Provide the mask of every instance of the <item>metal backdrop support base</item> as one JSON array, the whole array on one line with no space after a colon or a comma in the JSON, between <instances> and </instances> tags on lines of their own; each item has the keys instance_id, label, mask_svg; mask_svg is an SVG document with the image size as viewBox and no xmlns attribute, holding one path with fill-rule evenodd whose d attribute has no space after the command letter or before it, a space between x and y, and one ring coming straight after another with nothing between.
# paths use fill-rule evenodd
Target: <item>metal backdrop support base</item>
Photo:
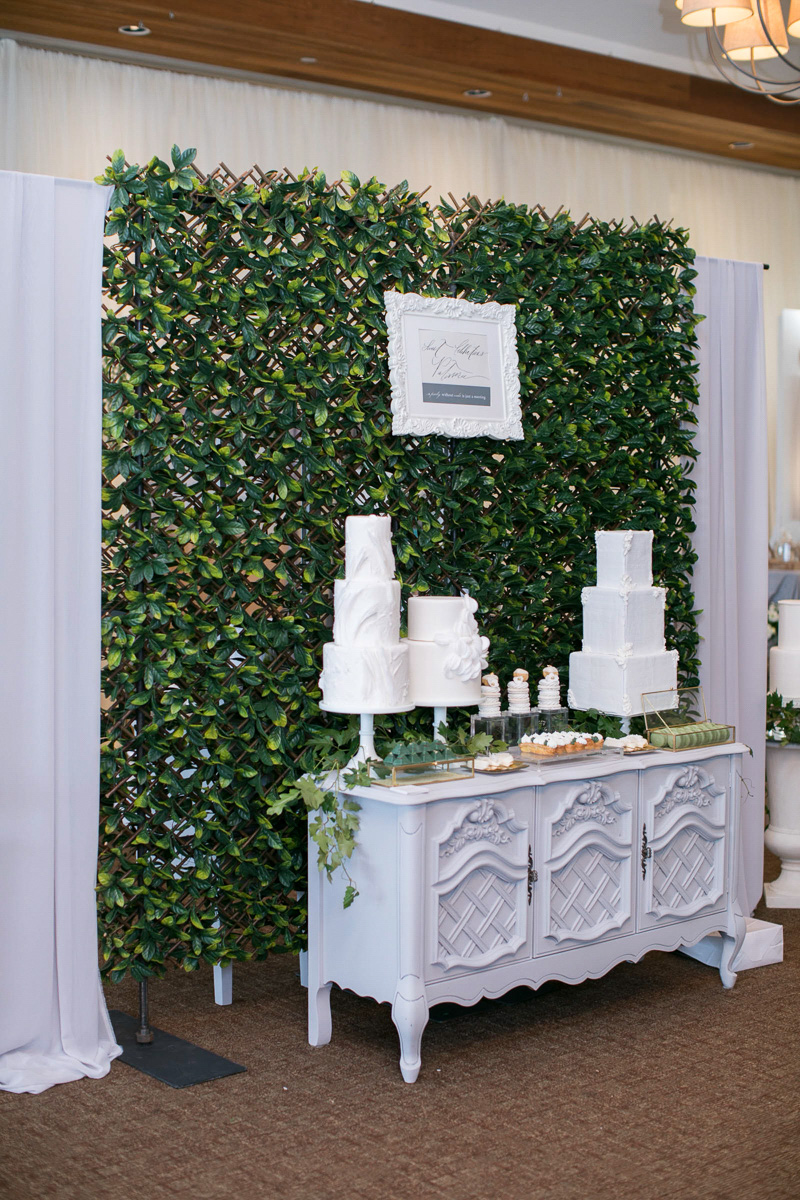
<instances>
[{"instance_id":1,"label":"metal backdrop support base","mask_svg":"<svg viewBox=\"0 0 800 1200\"><path fill-rule=\"evenodd\" d=\"M182 1039L156 1028L152 1028L153 1042L142 1044L136 1040L137 1018L118 1010L110 1010L109 1014L117 1043L124 1049L119 1061L174 1088L181 1088L244 1072L246 1068Z\"/></svg>"},{"instance_id":2,"label":"metal backdrop support base","mask_svg":"<svg viewBox=\"0 0 800 1200\"><path fill-rule=\"evenodd\" d=\"M174 1088L181 1088L244 1072L246 1068L176 1036L150 1026L148 1015L147 982L142 980L139 985L139 1018L118 1010L110 1010L109 1014L117 1043L122 1047L121 1062Z\"/></svg>"}]
</instances>

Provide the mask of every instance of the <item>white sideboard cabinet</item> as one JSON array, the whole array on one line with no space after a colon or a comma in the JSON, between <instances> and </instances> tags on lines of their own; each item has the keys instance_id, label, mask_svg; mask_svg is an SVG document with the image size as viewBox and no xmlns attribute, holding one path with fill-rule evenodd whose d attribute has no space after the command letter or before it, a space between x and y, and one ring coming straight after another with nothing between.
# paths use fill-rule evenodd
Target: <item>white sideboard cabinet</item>
<instances>
[{"instance_id":1,"label":"white sideboard cabinet","mask_svg":"<svg viewBox=\"0 0 800 1200\"><path fill-rule=\"evenodd\" d=\"M403 789L357 788L353 794L361 804L360 833L350 869L360 893L350 908L343 909L344 879L329 881L316 868L316 845L310 842L308 995L310 1044L320 1046L331 1037L330 990L332 983L390 1005L399 1036L403 1079L413 1083L421 1067L420 1047L431 1005L446 1001L469 1005L523 984L535 988L548 979L575 983L600 976L622 961L636 961L651 949L670 950L693 944L712 931L722 933L721 983L733 987L732 961L744 937L745 923L739 899L739 827L742 744L675 753L657 751L633 758L608 755L531 767L517 774Z\"/></svg>"}]
</instances>

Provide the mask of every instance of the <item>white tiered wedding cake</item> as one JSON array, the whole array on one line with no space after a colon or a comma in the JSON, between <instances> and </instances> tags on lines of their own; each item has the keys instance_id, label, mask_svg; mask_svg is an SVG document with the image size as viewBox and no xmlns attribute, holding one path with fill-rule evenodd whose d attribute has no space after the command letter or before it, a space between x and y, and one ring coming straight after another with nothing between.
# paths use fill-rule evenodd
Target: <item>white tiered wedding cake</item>
<instances>
[{"instance_id":1,"label":"white tiered wedding cake","mask_svg":"<svg viewBox=\"0 0 800 1200\"><path fill-rule=\"evenodd\" d=\"M678 652L666 650L664 636L665 589L652 586L652 531L618 531L598 531L595 535L597 554L597 586L583 588L583 649L570 655L568 704L572 708L582 710L593 709L624 717L642 714L642 693L676 689Z\"/></svg>"},{"instance_id":2,"label":"white tiered wedding cake","mask_svg":"<svg viewBox=\"0 0 800 1200\"><path fill-rule=\"evenodd\" d=\"M322 708L333 712L381 714L409 708L409 675L407 643L399 639L401 587L394 578L395 564L392 548L390 517L384 515L348 516L345 523L345 578L334 581L334 641L323 646L323 669L319 682L323 695Z\"/></svg>"},{"instance_id":3,"label":"white tiered wedding cake","mask_svg":"<svg viewBox=\"0 0 800 1200\"><path fill-rule=\"evenodd\" d=\"M796 703L800 700L800 600L782 600L778 602L779 616L778 645L769 650L769 691L778 691L784 702L789 701Z\"/></svg>"},{"instance_id":4,"label":"white tiered wedding cake","mask_svg":"<svg viewBox=\"0 0 800 1200\"><path fill-rule=\"evenodd\" d=\"M409 692L411 704L430 707L477 705L481 699L481 671L486 668L489 639L480 636L474 615L477 610L477 601L466 595L456 596L412 596L408 603Z\"/></svg>"}]
</instances>

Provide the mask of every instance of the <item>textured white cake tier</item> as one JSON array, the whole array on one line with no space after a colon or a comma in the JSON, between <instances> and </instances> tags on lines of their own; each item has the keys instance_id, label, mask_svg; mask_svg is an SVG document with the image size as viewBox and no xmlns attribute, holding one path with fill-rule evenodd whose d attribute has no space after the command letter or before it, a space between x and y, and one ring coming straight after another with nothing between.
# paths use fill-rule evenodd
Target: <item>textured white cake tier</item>
<instances>
[{"instance_id":1,"label":"textured white cake tier","mask_svg":"<svg viewBox=\"0 0 800 1200\"><path fill-rule=\"evenodd\" d=\"M480 636L474 614L478 603L468 596L416 597L408 599L408 643L410 658L410 702L415 705L430 706L470 705L480 702L481 676L487 665L488 639Z\"/></svg>"},{"instance_id":2,"label":"textured white cake tier","mask_svg":"<svg viewBox=\"0 0 800 1200\"><path fill-rule=\"evenodd\" d=\"M800 600L784 600L778 602L779 616L778 646L769 650L769 690L778 692L785 701L800 701Z\"/></svg>"},{"instance_id":3,"label":"textured white cake tier","mask_svg":"<svg viewBox=\"0 0 800 1200\"><path fill-rule=\"evenodd\" d=\"M596 531L595 536L597 560L597 587L618 589L622 587L643 588L652 586L652 553L653 531L642 531L623 530L619 531Z\"/></svg>"},{"instance_id":4,"label":"textured white cake tier","mask_svg":"<svg viewBox=\"0 0 800 1200\"><path fill-rule=\"evenodd\" d=\"M587 587L582 591L583 617L583 651L616 654L626 646L633 648L637 654L659 653L665 651L664 620L666 589L649 587L631 591L602 587Z\"/></svg>"},{"instance_id":5,"label":"textured white cake tier","mask_svg":"<svg viewBox=\"0 0 800 1200\"><path fill-rule=\"evenodd\" d=\"M781 650L800 651L800 600L782 600L778 602L779 620L778 646Z\"/></svg>"},{"instance_id":6,"label":"textured white cake tier","mask_svg":"<svg viewBox=\"0 0 800 1200\"><path fill-rule=\"evenodd\" d=\"M471 634L477 633L477 626L469 606L465 606L465 597L459 596L411 596L408 602L408 638L417 641L435 641L440 635L451 639L460 625L471 620L472 624L468 629Z\"/></svg>"},{"instance_id":7,"label":"textured white cake tier","mask_svg":"<svg viewBox=\"0 0 800 1200\"><path fill-rule=\"evenodd\" d=\"M390 580L394 577L395 565L391 537L391 518L387 515L347 516L345 523L345 576L347 580L368 578Z\"/></svg>"},{"instance_id":8,"label":"textured white cake tier","mask_svg":"<svg viewBox=\"0 0 800 1200\"><path fill-rule=\"evenodd\" d=\"M409 638L402 644L408 647L409 657L409 703L426 707L445 706L464 706L478 704L481 698L481 670L480 665L473 678L465 680L448 674L448 664L452 656L451 647L428 641L415 641Z\"/></svg>"},{"instance_id":9,"label":"textured white cake tier","mask_svg":"<svg viewBox=\"0 0 800 1200\"><path fill-rule=\"evenodd\" d=\"M785 701L797 701L800 697L800 649L796 650L784 649L780 647L772 647L769 653L769 690L778 692Z\"/></svg>"},{"instance_id":10,"label":"textured white cake tier","mask_svg":"<svg viewBox=\"0 0 800 1200\"><path fill-rule=\"evenodd\" d=\"M334 620L333 635L336 645L373 646L390 646L399 643L401 587L397 580L346 579L334 581Z\"/></svg>"},{"instance_id":11,"label":"textured white cake tier","mask_svg":"<svg viewBox=\"0 0 800 1200\"><path fill-rule=\"evenodd\" d=\"M641 697L643 693L675 689L677 685L678 652L674 650L653 654L628 656L575 651L570 655L568 704L572 708L581 710L594 709L610 714L625 717L642 714L643 710Z\"/></svg>"},{"instance_id":12,"label":"textured white cake tier","mask_svg":"<svg viewBox=\"0 0 800 1200\"><path fill-rule=\"evenodd\" d=\"M347 713L378 713L397 710L409 706L409 655L406 641L392 646L360 647L330 643L323 646L323 671L319 680L325 707L330 710Z\"/></svg>"}]
</instances>

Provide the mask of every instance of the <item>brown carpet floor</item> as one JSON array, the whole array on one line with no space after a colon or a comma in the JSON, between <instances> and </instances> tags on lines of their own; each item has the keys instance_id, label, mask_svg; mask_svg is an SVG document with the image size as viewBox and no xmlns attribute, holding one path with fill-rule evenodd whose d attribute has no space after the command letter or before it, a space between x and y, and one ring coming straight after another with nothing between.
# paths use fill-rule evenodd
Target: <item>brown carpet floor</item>
<instances>
[{"instance_id":1,"label":"brown carpet floor","mask_svg":"<svg viewBox=\"0 0 800 1200\"><path fill-rule=\"evenodd\" d=\"M717 972L681 955L656 953L575 988L556 984L507 1003L487 1002L428 1025L423 1042L423 1068L416 1085L404 1085L397 1066L398 1047L388 1008L344 992L333 992L333 1042L315 1050L306 1043L305 992L300 988L295 958L235 967L233 1007L215 1007L210 970L189 975L176 971L150 988L153 1023L248 1066L246 1073L177 1092L117 1062L105 1079L58 1086L39 1096L0 1094L0 1195L11 1200L192 1197L196 1200L546 1200L664 1200L796 1200L800 1186L800 911L759 911L755 914L784 924L785 963L741 973L733 992L723 991ZM135 987L128 982L108 989L109 1005L135 1012ZM778 874L774 859L766 877Z\"/></svg>"}]
</instances>

